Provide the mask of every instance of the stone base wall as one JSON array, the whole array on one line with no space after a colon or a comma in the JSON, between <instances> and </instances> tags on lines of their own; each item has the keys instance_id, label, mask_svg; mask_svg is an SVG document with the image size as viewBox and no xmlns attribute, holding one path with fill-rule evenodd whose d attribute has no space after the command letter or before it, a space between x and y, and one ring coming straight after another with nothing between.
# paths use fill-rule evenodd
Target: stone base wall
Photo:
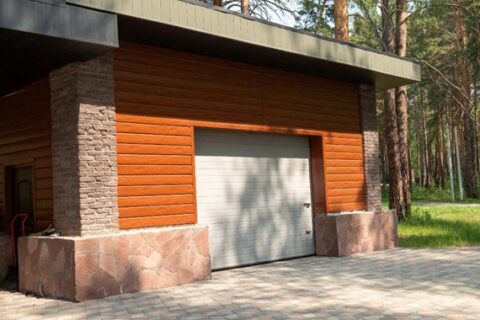
<instances>
[{"instance_id":1,"label":"stone base wall","mask_svg":"<svg viewBox=\"0 0 480 320\"><path fill-rule=\"evenodd\" d=\"M387 211L383 212L366 212L350 213L328 214L329 215L319 214L315 216L316 248L316 254L319 256L348 256L353 254L380 250L391 249L399 246L397 228L397 217L394 211Z\"/></svg>"},{"instance_id":2,"label":"stone base wall","mask_svg":"<svg viewBox=\"0 0 480 320\"><path fill-rule=\"evenodd\" d=\"M8 269L12 262L12 251L10 237L9 235L0 235L0 282L2 282L6 277L8 273Z\"/></svg>"},{"instance_id":3,"label":"stone base wall","mask_svg":"<svg viewBox=\"0 0 480 320\"><path fill-rule=\"evenodd\" d=\"M185 227L128 231L102 236L74 237L28 237L19 239L19 281L20 291L37 295L79 301L101 298L108 296L145 290L155 289L209 279L211 275L210 256L208 238L208 227Z\"/></svg>"}]
</instances>

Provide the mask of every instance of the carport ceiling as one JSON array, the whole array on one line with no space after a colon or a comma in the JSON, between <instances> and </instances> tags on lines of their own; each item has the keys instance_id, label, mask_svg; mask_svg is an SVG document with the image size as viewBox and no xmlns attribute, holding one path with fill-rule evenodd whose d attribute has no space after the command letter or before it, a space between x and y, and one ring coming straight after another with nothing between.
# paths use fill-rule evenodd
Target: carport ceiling
<instances>
[{"instance_id":1,"label":"carport ceiling","mask_svg":"<svg viewBox=\"0 0 480 320\"><path fill-rule=\"evenodd\" d=\"M108 49L118 47L117 15L66 4L60 0L44 0L40 1L24 0L0 0L0 41L2 45L0 49L0 96L10 92L28 83L36 80L46 75L52 70L73 61L80 61L89 59Z\"/></svg>"}]
</instances>

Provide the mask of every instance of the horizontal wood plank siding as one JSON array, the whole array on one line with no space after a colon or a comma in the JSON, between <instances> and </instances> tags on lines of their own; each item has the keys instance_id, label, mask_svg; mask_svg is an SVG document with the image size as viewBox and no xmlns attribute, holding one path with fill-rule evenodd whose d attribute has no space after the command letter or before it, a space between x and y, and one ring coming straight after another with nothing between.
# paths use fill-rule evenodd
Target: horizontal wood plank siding
<instances>
[{"instance_id":1,"label":"horizontal wood plank siding","mask_svg":"<svg viewBox=\"0 0 480 320\"><path fill-rule=\"evenodd\" d=\"M117 141L119 176L119 195L120 227L128 228L181 223L196 223L193 128L197 127L320 136L324 136L325 158L326 199L328 212L365 209L365 182L363 170L363 157L357 85L332 81L314 77L185 53L154 47L124 42L115 53L115 87L117 118Z\"/></svg>"},{"instance_id":2,"label":"horizontal wood plank siding","mask_svg":"<svg viewBox=\"0 0 480 320\"><path fill-rule=\"evenodd\" d=\"M324 137L325 159L325 169L327 196L327 212L351 211L356 210L366 210L365 196L366 192L365 187L365 182L363 158L362 135L360 133L347 136L340 134L336 134L332 134Z\"/></svg>"},{"instance_id":3,"label":"horizontal wood plank siding","mask_svg":"<svg viewBox=\"0 0 480 320\"><path fill-rule=\"evenodd\" d=\"M3 171L5 166L16 165L31 165L34 169L34 208L35 230L42 230L53 223L52 167L51 158L51 136L50 113L50 92L48 79L43 79L17 92L0 98L0 217L4 217L5 200L4 195L5 184Z\"/></svg>"},{"instance_id":4,"label":"horizontal wood plank siding","mask_svg":"<svg viewBox=\"0 0 480 320\"><path fill-rule=\"evenodd\" d=\"M184 124L178 125L174 123L157 121L161 115L151 114L147 116L131 116L125 111L118 111L117 124L118 199L120 228L126 229L173 224L191 224L196 222L195 209L195 198L193 158L193 128L189 125Z\"/></svg>"}]
</instances>

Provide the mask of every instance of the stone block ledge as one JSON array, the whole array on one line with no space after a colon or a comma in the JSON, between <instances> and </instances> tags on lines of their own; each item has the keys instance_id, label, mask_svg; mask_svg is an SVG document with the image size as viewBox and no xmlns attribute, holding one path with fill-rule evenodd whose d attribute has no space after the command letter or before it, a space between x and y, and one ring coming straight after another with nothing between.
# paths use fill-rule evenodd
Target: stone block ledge
<instances>
[{"instance_id":1,"label":"stone block ledge","mask_svg":"<svg viewBox=\"0 0 480 320\"><path fill-rule=\"evenodd\" d=\"M154 233L167 232L190 229L202 229L207 227L205 226L192 224L192 225L167 226L163 227L141 228L123 230L115 231L107 231L96 234L88 234L80 236L72 235L55 235L49 236L33 235L27 236L30 238L43 239L47 238L49 239L53 238L57 239L74 240L79 240L96 239L107 238L117 236Z\"/></svg>"},{"instance_id":2,"label":"stone block ledge","mask_svg":"<svg viewBox=\"0 0 480 320\"><path fill-rule=\"evenodd\" d=\"M316 254L319 256L333 256L338 257L373 251L392 249L399 246L397 226L397 217L394 211L369 212L365 211L363 212L353 212L329 214L315 214L315 221L316 243Z\"/></svg>"},{"instance_id":3,"label":"stone block ledge","mask_svg":"<svg viewBox=\"0 0 480 320\"><path fill-rule=\"evenodd\" d=\"M188 227L162 228L125 231L107 234L78 237L46 237L36 236L20 238L18 243L19 257L19 284L21 292L74 301L82 301L101 298L113 295L156 289L208 279L211 275L208 228L200 226L186 226Z\"/></svg>"}]
</instances>

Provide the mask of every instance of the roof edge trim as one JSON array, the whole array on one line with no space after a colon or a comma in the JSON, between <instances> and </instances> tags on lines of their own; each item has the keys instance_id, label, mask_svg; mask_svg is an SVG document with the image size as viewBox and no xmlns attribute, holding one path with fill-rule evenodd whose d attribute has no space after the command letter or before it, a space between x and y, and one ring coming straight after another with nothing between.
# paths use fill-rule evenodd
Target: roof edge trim
<instances>
[{"instance_id":1,"label":"roof edge trim","mask_svg":"<svg viewBox=\"0 0 480 320\"><path fill-rule=\"evenodd\" d=\"M404 84L416 82L421 80L421 68L418 62L396 56L379 51L303 32L296 31L290 28L276 25L219 8L214 9L210 6L193 3L188 0L124 0L120 1L112 0L95 1L85 0L67 0L68 3L164 24L227 39L272 49L283 52L309 57L355 68L367 70L401 80L397 82Z\"/></svg>"}]
</instances>

